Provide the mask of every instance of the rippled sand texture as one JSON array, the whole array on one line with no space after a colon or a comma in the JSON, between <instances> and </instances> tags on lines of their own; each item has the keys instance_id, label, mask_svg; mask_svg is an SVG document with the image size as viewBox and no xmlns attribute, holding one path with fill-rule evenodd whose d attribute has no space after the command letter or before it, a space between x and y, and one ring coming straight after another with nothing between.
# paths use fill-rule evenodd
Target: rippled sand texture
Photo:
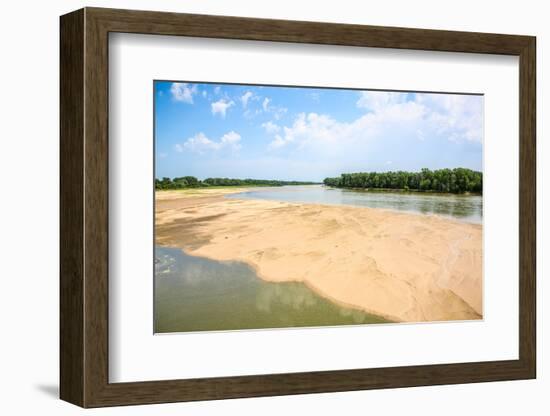
<instances>
[{"instance_id":1,"label":"rippled sand texture","mask_svg":"<svg viewBox=\"0 0 550 416\"><path fill-rule=\"evenodd\" d=\"M157 192L156 207L156 244L179 247L189 254L220 260L236 260L246 262L255 269L260 277L268 281L301 281L319 294L339 304L359 308L365 311L391 320L408 322L481 319L482 313L482 225L459 222L439 217L401 213L378 209L312 204L302 204L260 200L244 200L223 198L223 194L212 190L209 194L200 193Z\"/></svg>"}]
</instances>

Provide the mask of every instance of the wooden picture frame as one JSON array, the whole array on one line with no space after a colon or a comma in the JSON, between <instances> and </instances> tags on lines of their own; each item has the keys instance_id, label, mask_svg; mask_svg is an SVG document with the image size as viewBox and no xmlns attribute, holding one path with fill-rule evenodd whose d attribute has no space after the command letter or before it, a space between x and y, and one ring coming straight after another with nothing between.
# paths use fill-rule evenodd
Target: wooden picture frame
<instances>
[{"instance_id":1,"label":"wooden picture frame","mask_svg":"<svg viewBox=\"0 0 550 416\"><path fill-rule=\"evenodd\" d=\"M536 146L535 37L525 36L459 32L245 18L92 8L86 8L62 16L60 21L61 109L60 198L60 395L62 399L83 407L94 407L344 391L536 378ZM520 69L519 92L519 150L520 169L519 202L519 360L514 360L280 374L122 383L110 383L108 377L108 219L108 35L112 32L355 46L508 55L518 56Z\"/></svg>"}]
</instances>

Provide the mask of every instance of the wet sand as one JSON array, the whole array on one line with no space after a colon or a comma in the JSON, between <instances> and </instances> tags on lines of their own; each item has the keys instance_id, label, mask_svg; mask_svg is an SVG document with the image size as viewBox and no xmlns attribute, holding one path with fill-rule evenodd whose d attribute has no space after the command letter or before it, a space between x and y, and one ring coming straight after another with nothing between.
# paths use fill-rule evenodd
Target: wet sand
<instances>
[{"instance_id":1,"label":"wet sand","mask_svg":"<svg viewBox=\"0 0 550 416\"><path fill-rule=\"evenodd\" d=\"M433 216L402 213L379 209L329 205L292 203L274 201L224 198L227 193L244 192L243 188L233 189L211 189L188 191L165 191L156 193L156 244L180 248L188 254L224 261L231 260L245 262L255 269L260 278L272 282L295 281L302 282L319 294L341 305L357 308L393 321L408 322L481 319L482 313L482 226Z\"/></svg>"}]
</instances>

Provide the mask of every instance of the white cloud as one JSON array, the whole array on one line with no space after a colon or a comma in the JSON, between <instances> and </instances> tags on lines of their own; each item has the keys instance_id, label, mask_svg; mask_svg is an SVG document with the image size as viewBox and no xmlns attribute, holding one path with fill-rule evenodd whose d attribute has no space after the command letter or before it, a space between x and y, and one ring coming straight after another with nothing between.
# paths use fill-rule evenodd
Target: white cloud
<instances>
[{"instance_id":1,"label":"white cloud","mask_svg":"<svg viewBox=\"0 0 550 416\"><path fill-rule=\"evenodd\" d=\"M175 144L175 150L179 152L185 151L186 149L200 154L203 154L208 151L217 151L226 148L236 151L241 148L241 136L233 130L223 135L218 141L209 139L205 134L201 132L192 137L188 138L183 144Z\"/></svg>"},{"instance_id":2,"label":"white cloud","mask_svg":"<svg viewBox=\"0 0 550 416\"><path fill-rule=\"evenodd\" d=\"M377 91L360 91L360 97L357 103L358 107L373 111L379 111L391 106L404 103L406 100L406 94L402 93L393 92Z\"/></svg>"},{"instance_id":3,"label":"white cloud","mask_svg":"<svg viewBox=\"0 0 550 416\"><path fill-rule=\"evenodd\" d=\"M241 147L240 143L241 137L237 132L231 131L222 136L220 142L220 147L229 146L236 150L240 148Z\"/></svg>"},{"instance_id":4,"label":"white cloud","mask_svg":"<svg viewBox=\"0 0 550 416\"><path fill-rule=\"evenodd\" d=\"M268 134L272 134L280 132L281 127L271 121L267 121L269 122L262 123L261 126L265 129Z\"/></svg>"},{"instance_id":5,"label":"white cloud","mask_svg":"<svg viewBox=\"0 0 550 416\"><path fill-rule=\"evenodd\" d=\"M483 137L483 100L478 96L451 94L419 94L417 100L421 104L430 109L429 121L437 128L437 133L441 135L446 135L451 141L461 141L463 140L481 142Z\"/></svg>"},{"instance_id":6,"label":"white cloud","mask_svg":"<svg viewBox=\"0 0 550 416\"><path fill-rule=\"evenodd\" d=\"M444 136L450 141L460 141L464 140L481 142L483 133L483 100L478 96L451 94L418 93L412 95L412 99L407 100L407 94L394 92L370 91L362 91L357 102L357 107L364 108L377 114L388 114L392 112L399 112L407 107L412 108L412 103L422 110L423 124L417 131L417 138L424 141L428 133Z\"/></svg>"},{"instance_id":7,"label":"white cloud","mask_svg":"<svg viewBox=\"0 0 550 416\"><path fill-rule=\"evenodd\" d=\"M280 135L276 135L274 140L269 144L269 148L271 149L275 149L280 148L286 145L291 140L287 140L281 136Z\"/></svg>"},{"instance_id":8,"label":"white cloud","mask_svg":"<svg viewBox=\"0 0 550 416\"><path fill-rule=\"evenodd\" d=\"M191 104L193 103L193 95L197 93L198 90L197 85L193 85L186 83L178 83L176 82L171 85L170 91L174 100Z\"/></svg>"},{"instance_id":9,"label":"white cloud","mask_svg":"<svg viewBox=\"0 0 550 416\"><path fill-rule=\"evenodd\" d=\"M183 145L176 144L176 150L182 152L187 149L201 153L207 150L217 150L219 147L219 143L211 140L207 137L201 132L186 140Z\"/></svg>"},{"instance_id":10,"label":"white cloud","mask_svg":"<svg viewBox=\"0 0 550 416\"><path fill-rule=\"evenodd\" d=\"M340 123L326 115L321 115L314 113L305 114L301 113L296 118L292 126L288 127L283 127L283 134L276 136L274 140L270 143L270 148L280 148L294 142L301 147L305 147L308 143L321 142L328 142L345 139L349 136L350 125L346 123Z\"/></svg>"},{"instance_id":11,"label":"white cloud","mask_svg":"<svg viewBox=\"0 0 550 416\"><path fill-rule=\"evenodd\" d=\"M251 92L247 90L239 99L243 106L244 110L243 114L245 118L252 118L261 114L270 113L274 120L279 120L288 112L287 108L280 106L272 105L272 99L268 97L264 97L259 108L253 109L252 101L260 101L262 97Z\"/></svg>"},{"instance_id":12,"label":"white cloud","mask_svg":"<svg viewBox=\"0 0 550 416\"><path fill-rule=\"evenodd\" d=\"M234 105L234 101L229 101L225 99L220 99L220 100L213 103L211 105L212 114L215 115L219 113L223 119L224 117L225 119L227 109Z\"/></svg>"},{"instance_id":13,"label":"white cloud","mask_svg":"<svg viewBox=\"0 0 550 416\"><path fill-rule=\"evenodd\" d=\"M202 95L205 99L207 96L207 91L205 90L202 91Z\"/></svg>"},{"instance_id":14,"label":"white cloud","mask_svg":"<svg viewBox=\"0 0 550 416\"><path fill-rule=\"evenodd\" d=\"M286 114L288 110L284 107L280 106L276 106L272 105L272 101L271 99L266 97L263 101L262 104L263 111L267 113L272 113L274 119L276 120L280 120L284 114Z\"/></svg>"},{"instance_id":15,"label":"white cloud","mask_svg":"<svg viewBox=\"0 0 550 416\"><path fill-rule=\"evenodd\" d=\"M220 86L216 86L214 89L215 94L217 94L217 95L221 93L221 88Z\"/></svg>"},{"instance_id":16,"label":"white cloud","mask_svg":"<svg viewBox=\"0 0 550 416\"><path fill-rule=\"evenodd\" d=\"M267 112L269 108L269 104L271 101L271 99L266 97L264 99L262 104L263 110Z\"/></svg>"},{"instance_id":17,"label":"white cloud","mask_svg":"<svg viewBox=\"0 0 550 416\"><path fill-rule=\"evenodd\" d=\"M357 103L358 107L368 109L367 113L350 122L340 122L327 115L312 113L301 113L295 119L292 125L283 127L282 133L277 135L269 145L269 149L278 149L291 145L300 149L307 148L314 152L324 152L328 154L335 154L346 149L349 153L355 148L357 152L366 152L369 144L374 140L412 139L420 142L428 139L482 142L482 99L477 96L428 94L414 94L410 95L387 92L362 92Z\"/></svg>"},{"instance_id":18,"label":"white cloud","mask_svg":"<svg viewBox=\"0 0 550 416\"><path fill-rule=\"evenodd\" d=\"M250 91L246 91L240 98L243 108L246 108L250 99L254 97L254 94Z\"/></svg>"}]
</instances>

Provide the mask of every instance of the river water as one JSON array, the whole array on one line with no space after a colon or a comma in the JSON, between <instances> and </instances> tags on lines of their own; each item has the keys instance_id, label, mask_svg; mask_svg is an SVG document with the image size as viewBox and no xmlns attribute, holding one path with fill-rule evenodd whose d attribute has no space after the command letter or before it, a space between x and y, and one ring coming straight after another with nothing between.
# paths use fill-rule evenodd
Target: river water
<instances>
[{"instance_id":1,"label":"river water","mask_svg":"<svg viewBox=\"0 0 550 416\"><path fill-rule=\"evenodd\" d=\"M326 187L322 185L309 185L307 186L290 186L263 188L227 196L231 198L239 198L273 200L291 202L313 203L337 205L346 205L375 208L380 208L422 214L433 214L474 223L482 223L483 197L478 195L464 195L429 193L352 190Z\"/></svg>"},{"instance_id":2,"label":"river water","mask_svg":"<svg viewBox=\"0 0 550 416\"><path fill-rule=\"evenodd\" d=\"M290 282L277 283L267 282L257 277L254 271L245 264L237 262L221 262L187 255L178 249L157 246L155 252L155 333L224 330L344 325L353 324L369 324L387 322L381 318L350 308L344 308L319 296L303 284Z\"/></svg>"},{"instance_id":3,"label":"river water","mask_svg":"<svg viewBox=\"0 0 550 416\"><path fill-rule=\"evenodd\" d=\"M318 295L302 283L285 282L281 283L266 282L259 278L250 266L237 262L222 262L187 255L178 248L155 247L155 333L273 328L306 327L380 323L388 321L355 309L342 307ZM425 193L345 190L316 185L312 186L289 186L270 188L262 188L228 196L230 198L243 198L380 208L426 215L438 215L474 223L482 223L482 196L474 196Z\"/></svg>"}]
</instances>

